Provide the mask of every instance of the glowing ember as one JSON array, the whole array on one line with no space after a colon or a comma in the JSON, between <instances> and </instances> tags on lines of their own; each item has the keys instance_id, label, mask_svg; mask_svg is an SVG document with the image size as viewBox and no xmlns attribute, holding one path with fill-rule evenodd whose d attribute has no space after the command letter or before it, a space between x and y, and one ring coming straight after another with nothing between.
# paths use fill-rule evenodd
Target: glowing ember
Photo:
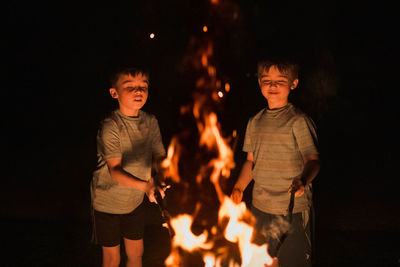
<instances>
[{"instance_id":1,"label":"glowing ember","mask_svg":"<svg viewBox=\"0 0 400 267\"><path fill-rule=\"evenodd\" d=\"M225 91L228 92L230 91L230 84L229 83L225 83Z\"/></svg>"},{"instance_id":2,"label":"glowing ember","mask_svg":"<svg viewBox=\"0 0 400 267\"><path fill-rule=\"evenodd\" d=\"M204 25L203 28L203 32L207 32L208 31L208 27Z\"/></svg>"}]
</instances>

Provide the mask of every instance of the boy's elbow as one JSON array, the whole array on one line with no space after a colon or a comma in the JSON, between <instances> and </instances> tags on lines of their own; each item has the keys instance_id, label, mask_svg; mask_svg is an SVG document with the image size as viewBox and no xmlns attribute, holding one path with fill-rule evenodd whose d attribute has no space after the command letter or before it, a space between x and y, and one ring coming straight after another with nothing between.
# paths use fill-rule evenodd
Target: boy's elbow
<instances>
[{"instance_id":1,"label":"boy's elbow","mask_svg":"<svg viewBox=\"0 0 400 267\"><path fill-rule=\"evenodd\" d=\"M309 159L309 162L311 162L315 165L318 165L319 167L320 163L320 160L318 156L318 154L316 157Z\"/></svg>"},{"instance_id":2,"label":"boy's elbow","mask_svg":"<svg viewBox=\"0 0 400 267\"><path fill-rule=\"evenodd\" d=\"M310 168L312 169L316 172L319 172L320 166L320 162L319 155L317 154L311 154L313 155L308 155L304 160L304 164L309 167L306 168Z\"/></svg>"},{"instance_id":3,"label":"boy's elbow","mask_svg":"<svg viewBox=\"0 0 400 267\"><path fill-rule=\"evenodd\" d=\"M309 164L310 164L312 169L313 169L313 171L315 174L315 176L319 173L321 165L320 167L320 160L318 159L314 159L316 160L311 160Z\"/></svg>"},{"instance_id":4,"label":"boy's elbow","mask_svg":"<svg viewBox=\"0 0 400 267\"><path fill-rule=\"evenodd\" d=\"M320 160L318 159L319 160L315 160L314 165L315 163L316 172L318 173L319 172L321 167Z\"/></svg>"},{"instance_id":5,"label":"boy's elbow","mask_svg":"<svg viewBox=\"0 0 400 267\"><path fill-rule=\"evenodd\" d=\"M314 165L319 165L320 163L319 154L311 154L309 155L308 155L303 158L304 162L304 164L308 164L310 163Z\"/></svg>"}]
</instances>

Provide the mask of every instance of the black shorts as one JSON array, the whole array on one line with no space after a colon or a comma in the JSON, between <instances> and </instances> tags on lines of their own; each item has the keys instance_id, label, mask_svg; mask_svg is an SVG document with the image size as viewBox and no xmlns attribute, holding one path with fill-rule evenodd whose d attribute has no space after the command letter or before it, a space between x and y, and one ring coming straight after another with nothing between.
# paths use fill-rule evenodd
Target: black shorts
<instances>
[{"instance_id":1,"label":"black shorts","mask_svg":"<svg viewBox=\"0 0 400 267\"><path fill-rule=\"evenodd\" d=\"M125 214L113 214L101 212L94 210L93 222L94 238L94 242L102 246L109 247L115 246L119 245L122 237L132 240L139 240L143 238L144 230L144 223L145 219L144 208L144 204L142 203L135 209L131 213Z\"/></svg>"}]
</instances>

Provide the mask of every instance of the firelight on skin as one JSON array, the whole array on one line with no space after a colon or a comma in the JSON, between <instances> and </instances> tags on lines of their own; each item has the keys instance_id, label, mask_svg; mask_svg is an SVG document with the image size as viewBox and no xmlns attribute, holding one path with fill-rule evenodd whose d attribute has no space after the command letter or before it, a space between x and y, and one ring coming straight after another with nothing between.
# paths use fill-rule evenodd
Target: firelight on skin
<instances>
[{"instance_id":1,"label":"firelight on skin","mask_svg":"<svg viewBox=\"0 0 400 267\"><path fill-rule=\"evenodd\" d=\"M110 88L110 93L112 97L118 100L120 108L120 112L128 116L138 116L139 110L143 107L147 100L148 96L148 84L149 84L147 76L140 73L134 77L130 75L121 75L116 84L116 88Z\"/></svg>"},{"instance_id":2,"label":"firelight on skin","mask_svg":"<svg viewBox=\"0 0 400 267\"><path fill-rule=\"evenodd\" d=\"M288 96L291 90L293 90L297 87L298 83L298 79L297 78L293 80L288 74L282 73L273 65L268 71L264 70L260 77L258 81L263 95L268 101L268 108L273 109L280 108L286 106L288 103Z\"/></svg>"}]
</instances>

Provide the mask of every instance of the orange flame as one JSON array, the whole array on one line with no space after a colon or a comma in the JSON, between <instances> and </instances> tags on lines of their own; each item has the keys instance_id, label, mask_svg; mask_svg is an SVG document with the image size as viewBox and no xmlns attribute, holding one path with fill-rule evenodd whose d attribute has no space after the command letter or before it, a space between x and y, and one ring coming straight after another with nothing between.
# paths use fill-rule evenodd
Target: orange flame
<instances>
[{"instance_id":1,"label":"orange flame","mask_svg":"<svg viewBox=\"0 0 400 267\"><path fill-rule=\"evenodd\" d=\"M237 243L241 254L242 262L242 266L264 266L265 264L269 265L273 264L273 260L267 252L267 244L260 246L251 243L252 233L253 235L253 227L243 221L243 218L248 217L252 217L251 213L247 209L244 202L236 204L228 197L225 198L219 212L219 219L228 218L229 220L228 224L225 230L225 237L229 242Z\"/></svg>"},{"instance_id":2,"label":"orange flame","mask_svg":"<svg viewBox=\"0 0 400 267\"><path fill-rule=\"evenodd\" d=\"M192 216L185 214L183 215L179 215L178 217L171 219L171 224L174 229L178 230L173 238L172 242L175 247L180 247L190 252L200 248L205 249L210 249L212 246L212 244L206 242L208 236L206 232L204 232L198 236L195 235L190 231L193 220Z\"/></svg>"},{"instance_id":3,"label":"orange flame","mask_svg":"<svg viewBox=\"0 0 400 267\"><path fill-rule=\"evenodd\" d=\"M170 220L175 235L172 239L172 250L165 262L166 266L183 266L182 250L190 253L195 251L201 253L205 267L220 267L225 259L221 257L229 251L224 248L215 248L215 241L221 238L238 245L242 262L240 266L270 266L276 264L276 260L272 259L267 252L267 244L260 246L252 243L254 218L251 213L246 207L245 203L236 204L222 191L220 178L230 178L231 169L235 166L233 152L229 145L228 139L222 137L217 116L214 112L210 112L207 104L211 101L218 103L231 89L231 84L223 83L217 77L216 67L212 65L213 45L209 40L205 46L201 47L194 58L193 67L206 74L196 80L195 84L197 89L191 111L195 120L199 136L198 147L211 151L214 156L205 166L201 166L196 176L196 185L201 185L205 178L210 180L217 194L220 205L218 216L218 227L213 226L210 231L205 230L199 235L194 235L191 231L194 215L182 214L175 217ZM181 152L179 139L175 136L169 145L166 159L161 163L166 172L166 176L171 177L172 181L176 183L182 182L179 173L179 160ZM236 267L240 265L231 258L229 262L229 267ZM181 108L181 113L189 114L188 106ZM218 4L219 0L210 0L214 4ZM231 135L236 138L236 130Z\"/></svg>"},{"instance_id":4,"label":"orange flame","mask_svg":"<svg viewBox=\"0 0 400 267\"><path fill-rule=\"evenodd\" d=\"M179 158L179 147L177 144L176 138L173 138L168 148L166 160L165 158L161 164L161 165L166 171L165 176L170 177L171 177L173 182L178 183L179 183L181 179L180 179L178 166Z\"/></svg>"},{"instance_id":5,"label":"orange flame","mask_svg":"<svg viewBox=\"0 0 400 267\"><path fill-rule=\"evenodd\" d=\"M220 177L230 177L230 171L234 166L233 153L227 142L221 135L218 126L218 122L216 114L212 113L201 115L201 102L195 102L193 106L193 112L194 116L197 120L198 129L200 132L199 147L204 146L211 150L216 148L219 156L211 160L205 168L201 168L196 180L199 185L203 179L207 178L204 169L213 168L209 178L213 184L221 204L218 215L219 221L222 226L224 220L228 219L223 235L225 239L238 245L242 261L241 266L270 266L277 263L272 259L267 252L267 244L259 246L251 242L254 229L250 222L254 220L251 213L246 207L245 203L236 204L227 196L223 192L220 186L219 181ZM171 224L175 234L172 241L172 250L169 256L165 262L166 266L182 266L178 247L188 252L199 251L203 251L203 260L206 267L216 267L221 266L221 257L212 251L214 244L213 236L217 236L215 226L212 230L210 235L205 231L201 234L197 236L190 231L193 220L193 216L187 214L183 214L171 219ZM163 162L164 166L168 166L172 176L178 172L178 167L176 163L179 159L176 139L173 139L169 148L167 159ZM231 259L230 266L240 266ZM174 179L177 183L180 180L178 175L176 174ZM204 123L199 119L204 118Z\"/></svg>"}]
</instances>

